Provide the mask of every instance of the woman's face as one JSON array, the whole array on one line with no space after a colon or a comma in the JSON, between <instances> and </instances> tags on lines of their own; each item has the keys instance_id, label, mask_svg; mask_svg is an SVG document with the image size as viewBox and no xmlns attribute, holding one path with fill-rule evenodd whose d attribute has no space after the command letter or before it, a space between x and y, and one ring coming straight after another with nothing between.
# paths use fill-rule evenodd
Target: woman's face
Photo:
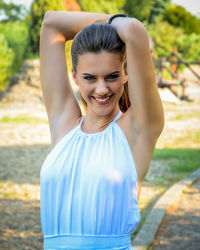
<instances>
[{"instance_id":1,"label":"woman's face","mask_svg":"<svg viewBox=\"0 0 200 250\"><path fill-rule=\"evenodd\" d=\"M81 55L78 59L77 72L76 75L72 68L72 72L73 78L75 82L79 87L80 92L83 98L87 104L87 111L92 111L100 115L105 115L111 112L117 112L119 109L118 103L124 89L124 85L127 81L127 75L124 69L124 63L121 62L119 53L111 53L103 51L97 54L95 53L88 53Z\"/></svg>"}]
</instances>

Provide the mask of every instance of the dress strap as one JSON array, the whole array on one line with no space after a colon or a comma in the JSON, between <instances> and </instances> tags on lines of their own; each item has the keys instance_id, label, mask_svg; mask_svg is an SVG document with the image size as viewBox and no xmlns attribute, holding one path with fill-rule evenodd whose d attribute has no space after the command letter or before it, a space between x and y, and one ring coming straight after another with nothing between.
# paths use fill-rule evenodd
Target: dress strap
<instances>
[{"instance_id":1,"label":"dress strap","mask_svg":"<svg viewBox=\"0 0 200 250\"><path fill-rule=\"evenodd\" d=\"M114 119L113 122L120 118L121 116L121 111L120 109L117 115Z\"/></svg>"},{"instance_id":2,"label":"dress strap","mask_svg":"<svg viewBox=\"0 0 200 250\"><path fill-rule=\"evenodd\" d=\"M83 122L83 120L84 120L86 115L84 115L81 119L81 121L79 125L80 128Z\"/></svg>"}]
</instances>

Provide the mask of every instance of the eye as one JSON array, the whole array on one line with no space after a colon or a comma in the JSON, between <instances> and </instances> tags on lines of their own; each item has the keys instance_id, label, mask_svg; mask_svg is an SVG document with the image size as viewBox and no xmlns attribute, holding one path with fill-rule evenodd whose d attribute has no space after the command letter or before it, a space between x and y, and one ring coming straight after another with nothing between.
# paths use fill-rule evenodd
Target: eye
<instances>
[{"instance_id":1,"label":"eye","mask_svg":"<svg viewBox=\"0 0 200 250\"><path fill-rule=\"evenodd\" d=\"M84 79L86 80L90 80L88 81L93 80L96 79L92 76L85 76Z\"/></svg>"},{"instance_id":2,"label":"eye","mask_svg":"<svg viewBox=\"0 0 200 250\"><path fill-rule=\"evenodd\" d=\"M106 79L110 80L114 80L118 78L120 76L117 74L113 74L115 75L109 75Z\"/></svg>"}]
</instances>

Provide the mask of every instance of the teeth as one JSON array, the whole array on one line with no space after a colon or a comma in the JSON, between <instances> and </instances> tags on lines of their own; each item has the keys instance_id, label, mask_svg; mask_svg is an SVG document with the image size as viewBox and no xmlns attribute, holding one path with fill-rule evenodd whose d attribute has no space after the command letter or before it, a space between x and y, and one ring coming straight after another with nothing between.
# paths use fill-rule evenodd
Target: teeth
<instances>
[{"instance_id":1,"label":"teeth","mask_svg":"<svg viewBox=\"0 0 200 250\"><path fill-rule=\"evenodd\" d=\"M108 100L110 98L108 97L104 99L102 99L94 98L97 100L101 102L104 102Z\"/></svg>"}]
</instances>

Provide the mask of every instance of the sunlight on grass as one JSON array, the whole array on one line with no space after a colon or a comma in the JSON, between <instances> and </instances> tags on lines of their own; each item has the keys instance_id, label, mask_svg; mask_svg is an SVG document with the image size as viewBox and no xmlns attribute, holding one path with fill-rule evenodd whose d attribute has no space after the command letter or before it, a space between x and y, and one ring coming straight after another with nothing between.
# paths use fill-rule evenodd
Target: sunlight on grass
<instances>
[{"instance_id":1,"label":"sunlight on grass","mask_svg":"<svg viewBox=\"0 0 200 250\"><path fill-rule=\"evenodd\" d=\"M178 131L166 131L165 134L160 137L157 142L156 148L164 149L165 148L175 148L173 149L180 148L192 148L196 149L200 148L200 129L191 129L189 128L184 130Z\"/></svg>"},{"instance_id":2,"label":"sunlight on grass","mask_svg":"<svg viewBox=\"0 0 200 250\"><path fill-rule=\"evenodd\" d=\"M200 167L200 149L180 148L176 148L174 149L170 148L167 148L163 149L157 149L154 151L153 160L170 159L175 159L178 161L170 163L170 167L172 172L178 173L182 172L187 173L194 171Z\"/></svg>"},{"instance_id":3,"label":"sunlight on grass","mask_svg":"<svg viewBox=\"0 0 200 250\"><path fill-rule=\"evenodd\" d=\"M36 117L22 116L18 116L14 117L4 116L0 121L0 122L5 123L19 123L34 124L46 123L47 125L48 121L47 120Z\"/></svg>"},{"instance_id":4,"label":"sunlight on grass","mask_svg":"<svg viewBox=\"0 0 200 250\"><path fill-rule=\"evenodd\" d=\"M171 116L170 120L177 120L175 121L179 120L183 120L187 119L196 118L200 119L200 112L194 111L196 112L188 112L176 114L172 117Z\"/></svg>"},{"instance_id":5,"label":"sunlight on grass","mask_svg":"<svg viewBox=\"0 0 200 250\"><path fill-rule=\"evenodd\" d=\"M37 185L33 184L26 184L28 183L20 184L15 182L5 181L0 181L0 199L5 198L13 199L26 200L39 200L39 192L40 188L38 184Z\"/></svg>"},{"instance_id":6,"label":"sunlight on grass","mask_svg":"<svg viewBox=\"0 0 200 250\"><path fill-rule=\"evenodd\" d=\"M189 143L192 147L192 145L200 145L200 130L189 130L184 132L186 133L185 134L181 136L174 138L174 140L173 144L180 147L184 147L188 145Z\"/></svg>"}]
</instances>

